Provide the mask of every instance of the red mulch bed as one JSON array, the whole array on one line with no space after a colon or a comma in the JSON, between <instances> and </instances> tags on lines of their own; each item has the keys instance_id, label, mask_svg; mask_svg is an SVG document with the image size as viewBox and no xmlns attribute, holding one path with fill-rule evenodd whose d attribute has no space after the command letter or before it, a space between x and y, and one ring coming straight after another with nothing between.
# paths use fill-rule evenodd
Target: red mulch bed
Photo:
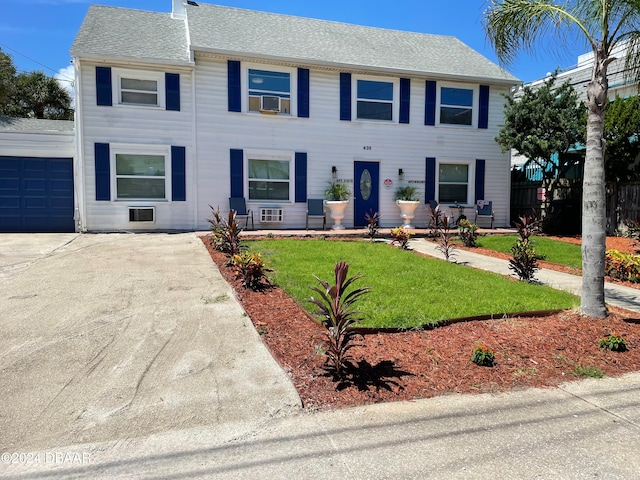
<instances>
[{"instance_id":1,"label":"red mulch bed","mask_svg":"<svg viewBox=\"0 0 640 480\"><path fill-rule=\"evenodd\" d=\"M225 265L226 256L213 250L206 236L203 241L223 276L234 287L237 297L275 358L291 378L306 408L323 409L382 402L417 399L452 393L500 392L531 387L547 387L578 378L576 367L595 367L605 374L612 376L640 370L640 315L614 308L606 319L596 320L581 317L576 311L536 318L513 318L459 323L431 330L369 334L359 340L361 345L352 351L357 363L344 382L335 379L324 369L324 359L315 353L317 344L321 342L323 330L294 300L276 286L257 292L244 289ZM495 352L496 363L495 367L480 367L470 361L472 350L480 340ZM598 339L611 333L622 335L627 340L629 351L621 353L606 351L597 346Z\"/></svg>"}]
</instances>

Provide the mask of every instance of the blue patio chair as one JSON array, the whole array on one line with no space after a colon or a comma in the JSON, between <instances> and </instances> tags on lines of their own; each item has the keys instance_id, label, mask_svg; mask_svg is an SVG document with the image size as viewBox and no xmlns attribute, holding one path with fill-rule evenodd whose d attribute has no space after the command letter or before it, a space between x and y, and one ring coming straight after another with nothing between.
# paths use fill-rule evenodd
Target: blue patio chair
<instances>
[{"instance_id":1,"label":"blue patio chair","mask_svg":"<svg viewBox=\"0 0 640 480\"><path fill-rule=\"evenodd\" d=\"M323 222L323 231L326 227L326 214L324 205L324 201L321 199L307 199L306 222L306 229L309 229L309 218L315 218L319 219L322 218Z\"/></svg>"},{"instance_id":2,"label":"blue patio chair","mask_svg":"<svg viewBox=\"0 0 640 480\"><path fill-rule=\"evenodd\" d=\"M487 202L479 202L476 204L475 217L474 223L477 225L477 221L479 217L482 218L491 218L491 229L493 229L494 223L494 213L492 209L492 201Z\"/></svg>"},{"instance_id":3,"label":"blue patio chair","mask_svg":"<svg viewBox=\"0 0 640 480\"><path fill-rule=\"evenodd\" d=\"M254 223L253 214L251 210L247 208L246 202L244 197L237 197L233 198L229 198L229 202L230 210L234 210L236 213L236 218L242 219L243 217L245 220L245 228L249 229L248 228L249 217L251 219L252 229L254 229Z\"/></svg>"}]
</instances>

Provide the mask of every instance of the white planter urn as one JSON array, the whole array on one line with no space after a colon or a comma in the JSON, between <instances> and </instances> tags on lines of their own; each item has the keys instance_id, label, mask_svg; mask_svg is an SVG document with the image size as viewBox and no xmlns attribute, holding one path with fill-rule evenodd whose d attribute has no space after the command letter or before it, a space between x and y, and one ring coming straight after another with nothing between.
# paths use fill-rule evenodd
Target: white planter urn
<instances>
[{"instance_id":1,"label":"white planter urn","mask_svg":"<svg viewBox=\"0 0 640 480\"><path fill-rule=\"evenodd\" d=\"M345 228L341 222L345 215L345 210L348 204L349 204L349 200L337 201L328 201L328 200L324 202L329 208L330 212L330 216L334 221L334 225L332 226L332 230L344 230Z\"/></svg>"},{"instance_id":2,"label":"white planter urn","mask_svg":"<svg viewBox=\"0 0 640 480\"><path fill-rule=\"evenodd\" d=\"M415 215L415 211L421 201L405 200L396 200L396 204L399 206L403 223L403 228L413 228L411 222Z\"/></svg>"}]
</instances>

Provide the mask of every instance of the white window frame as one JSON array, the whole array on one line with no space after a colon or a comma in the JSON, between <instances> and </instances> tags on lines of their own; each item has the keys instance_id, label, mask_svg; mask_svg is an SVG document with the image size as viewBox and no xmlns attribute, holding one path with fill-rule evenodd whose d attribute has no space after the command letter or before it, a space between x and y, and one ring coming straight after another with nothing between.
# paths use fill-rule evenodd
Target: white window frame
<instances>
[{"instance_id":1,"label":"white window frame","mask_svg":"<svg viewBox=\"0 0 640 480\"><path fill-rule=\"evenodd\" d=\"M112 82L113 86L112 91L113 96L112 101L113 105L122 107L139 108L164 109L166 101L165 72L160 72L137 70L114 68L112 71ZM121 82L123 78L142 80L152 80L157 82L157 104L141 104L122 102L122 91Z\"/></svg>"},{"instance_id":2,"label":"white window frame","mask_svg":"<svg viewBox=\"0 0 640 480\"><path fill-rule=\"evenodd\" d=\"M456 203L444 203L440 202L440 186L439 169L442 164L448 165L449 164L460 164L468 166L467 193L467 198L465 204L463 205L470 206L474 204L475 192L475 160L455 159L450 159L444 158L442 159L437 159L436 164L435 196L438 202L446 206L454 206Z\"/></svg>"},{"instance_id":3,"label":"white window frame","mask_svg":"<svg viewBox=\"0 0 640 480\"><path fill-rule=\"evenodd\" d=\"M247 202L271 205L280 204L291 204L295 202L295 152L254 149L244 149L244 163L243 167L244 175L244 190L246 193ZM289 196L288 200L253 199L249 198L249 159L260 160L289 161Z\"/></svg>"},{"instance_id":4,"label":"white window frame","mask_svg":"<svg viewBox=\"0 0 640 480\"><path fill-rule=\"evenodd\" d=\"M249 84L249 70L256 70L271 71L281 73L288 73L290 80L290 113L279 113L275 115L264 115L270 117L289 118L293 118L297 117L297 102L298 96L297 87L298 83L297 76L298 72L296 68L285 67L267 64L259 64L242 62L241 66L242 72L242 111L252 115L261 115L261 112L253 111L249 111L249 90L251 90Z\"/></svg>"},{"instance_id":5,"label":"white window frame","mask_svg":"<svg viewBox=\"0 0 640 480\"><path fill-rule=\"evenodd\" d=\"M367 75L354 75L352 77L352 97L351 99L353 116L352 114L353 121L362 122L387 123L399 123L399 101L400 79L395 77L383 77ZM358 80L362 80L378 82L391 83L393 86L392 120L361 119L357 117L358 91Z\"/></svg>"},{"instance_id":6,"label":"white window frame","mask_svg":"<svg viewBox=\"0 0 640 480\"><path fill-rule=\"evenodd\" d=\"M170 202L171 196L171 147L163 145L125 144L110 144L110 164L111 188L113 201L118 202L126 202L165 203ZM116 157L119 154L142 155L155 155L164 157L165 169L165 198L118 198L117 182ZM150 178L160 178L158 177L147 177Z\"/></svg>"},{"instance_id":7,"label":"white window frame","mask_svg":"<svg viewBox=\"0 0 640 480\"><path fill-rule=\"evenodd\" d=\"M436 111L436 125L447 127L468 129L471 128L477 128L479 111L479 85L473 85L456 83L442 82L437 82ZM441 107L450 105L442 105L441 96L442 88L453 88L469 90L473 91L472 114L472 121L471 125L465 125L445 123L441 123Z\"/></svg>"}]
</instances>

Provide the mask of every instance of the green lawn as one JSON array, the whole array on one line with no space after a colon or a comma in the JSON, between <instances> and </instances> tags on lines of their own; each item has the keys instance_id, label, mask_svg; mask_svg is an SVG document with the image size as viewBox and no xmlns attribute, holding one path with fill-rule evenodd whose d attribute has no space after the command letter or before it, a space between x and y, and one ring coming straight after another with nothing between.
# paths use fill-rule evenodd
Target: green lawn
<instances>
[{"instance_id":1,"label":"green lawn","mask_svg":"<svg viewBox=\"0 0 640 480\"><path fill-rule=\"evenodd\" d=\"M412 252L403 251L383 243L330 241L326 240L281 240L248 241L251 250L261 252L268 265L274 269L271 278L310 312L314 312L313 306L306 301L312 294L310 287L318 284L313 275L334 284L333 269L336 261L345 260L350 263L350 275L360 272L366 276L355 285L374 287L358 306L368 316L364 325L372 327L395 327L408 328L452 318L491 314L501 315L505 313L575 307L580 302L575 296L546 287L511 280L498 275L431 258L420 257Z\"/></svg>"},{"instance_id":2,"label":"green lawn","mask_svg":"<svg viewBox=\"0 0 640 480\"><path fill-rule=\"evenodd\" d=\"M581 247L578 245L542 237L532 237L537 254L540 259L559 264L577 268L581 268L582 264ZM505 253L510 254L510 248L516 241L518 237L515 235L487 235L479 238L477 243L479 247L485 248Z\"/></svg>"}]
</instances>

